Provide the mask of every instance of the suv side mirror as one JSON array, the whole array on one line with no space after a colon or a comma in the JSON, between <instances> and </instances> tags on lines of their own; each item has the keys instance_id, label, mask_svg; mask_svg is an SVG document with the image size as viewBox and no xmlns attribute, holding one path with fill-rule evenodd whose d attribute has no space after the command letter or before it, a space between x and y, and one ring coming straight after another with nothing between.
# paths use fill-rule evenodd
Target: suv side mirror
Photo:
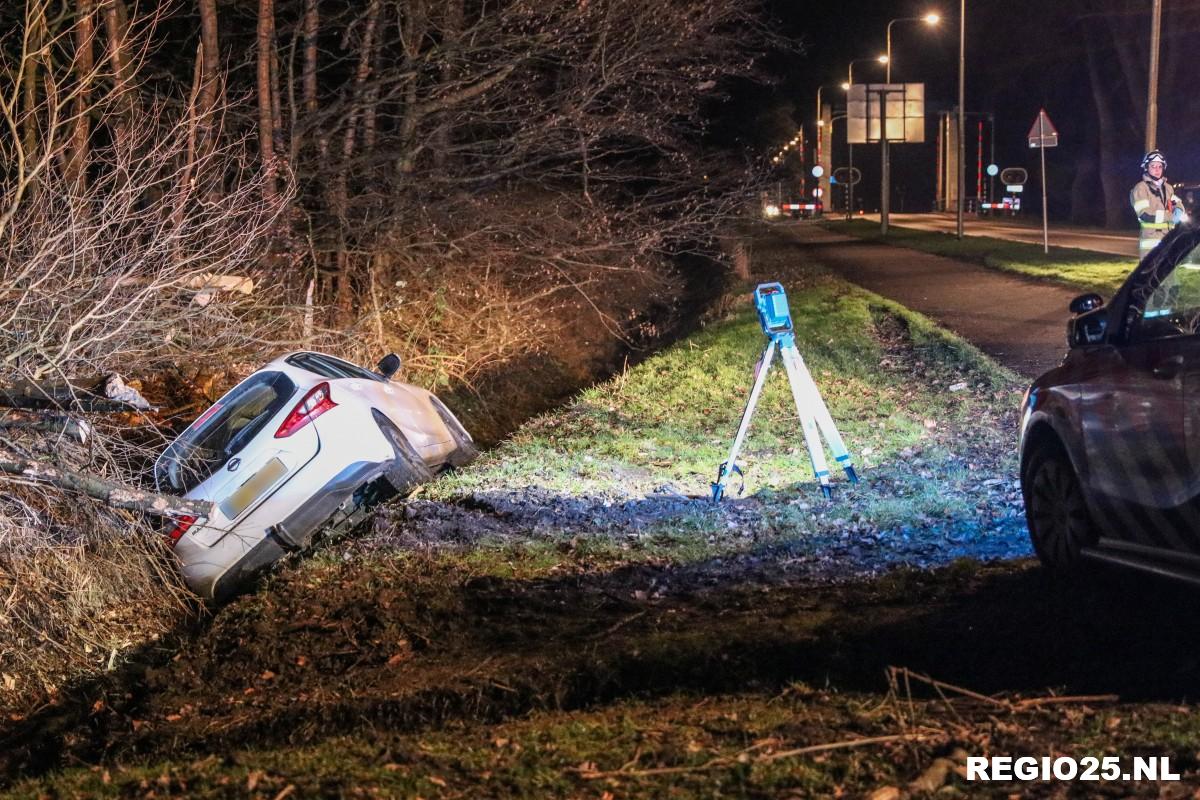
<instances>
[{"instance_id":1,"label":"suv side mirror","mask_svg":"<svg viewBox=\"0 0 1200 800\"><path fill-rule=\"evenodd\" d=\"M391 379L401 368L402 362L399 356L394 353L389 353L379 362L376 372L386 379Z\"/></svg>"},{"instance_id":2,"label":"suv side mirror","mask_svg":"<svg viewBox=\"0 0 1200 800\"><path fill-rule=\"evenodd\" d=\"M1104 304L1104 300L1099 294L1093 293L1089 293L1077 297L1072 300L1069 306L1069 311L1074 314L1079 315L1093 310L1100 307Z\"/></svg>"},{"instance_id":3,"label":"suv side mirror","mask_svg":"<svg viewBox=\"0 0 1200 800\"><path fill-rule=\"evenodd\" d=\"M1069 320L1068 325L1068 345L1072 348L1085 345L1098 344L1104 341L1108 325L1109 309L1101 307L1093 309Z\"/></svg>"}]
</instances>

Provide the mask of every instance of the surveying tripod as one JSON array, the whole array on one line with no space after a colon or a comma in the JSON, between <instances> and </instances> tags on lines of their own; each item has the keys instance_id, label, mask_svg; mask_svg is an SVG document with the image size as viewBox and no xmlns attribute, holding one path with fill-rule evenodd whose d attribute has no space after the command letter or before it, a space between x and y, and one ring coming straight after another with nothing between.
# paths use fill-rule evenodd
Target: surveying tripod
<instances>
[{"instance_id":1,"label":"surveying tripod","mask_svg":"<svg viewBox=\"0 0 1200 800\"><path fill-rule=\"evenodd\" d=\"M728 478L732 473L742 474L736 462L775 355L779 354L786 370L814 473L826 498L833 496L829 473L821 438L823 434L837 462L853 484L858 479L845 444L795 344L794 331L785 293L781 283L759 284L754 293L755 306L768 343L757 365L754 383L735 438L727 459L719 466L717 481L711 484L713 502L719 502L722 498Z\"/></svg>"}]
</instances>

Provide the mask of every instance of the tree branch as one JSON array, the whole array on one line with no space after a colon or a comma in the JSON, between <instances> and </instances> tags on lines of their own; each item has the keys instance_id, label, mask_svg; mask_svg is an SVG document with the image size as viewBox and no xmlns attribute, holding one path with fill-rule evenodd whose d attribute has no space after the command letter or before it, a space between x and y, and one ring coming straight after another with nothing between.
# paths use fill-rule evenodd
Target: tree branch
<instances>
[{"instance_id":1,"label":"tree branch","mask_svg":"<svg viewBox=\"0 0 1200 800\"><path fill-rule=\"evenodd\" d=\"M51 485L96 499L110 507L137 511L162 517L188 516L207 517L212 515L213 504L207 501L193 500L138 490L99 478L60 468L46 462L28 458L15 460L0 457L0 473L18 476L40 483Z\"/></svg>"}]
</instances>

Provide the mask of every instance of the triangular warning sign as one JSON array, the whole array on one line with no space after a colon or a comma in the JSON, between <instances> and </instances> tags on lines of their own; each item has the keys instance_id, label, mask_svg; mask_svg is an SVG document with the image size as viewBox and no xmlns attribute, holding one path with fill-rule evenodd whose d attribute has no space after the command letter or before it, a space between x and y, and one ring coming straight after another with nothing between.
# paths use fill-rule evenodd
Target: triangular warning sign
<instances>
[{"instance_id":1,"label":"triangular warning sign","mask_svg":"<svg viewBox=\"0 0 1200 800\"><path fill-rule=\"evenodd\" d=\"M1043 108L1033 124L1027 136L1030 148L1045 147L1055 147L1058 143L1058 131Z\"/></svg>"}]
</instances>

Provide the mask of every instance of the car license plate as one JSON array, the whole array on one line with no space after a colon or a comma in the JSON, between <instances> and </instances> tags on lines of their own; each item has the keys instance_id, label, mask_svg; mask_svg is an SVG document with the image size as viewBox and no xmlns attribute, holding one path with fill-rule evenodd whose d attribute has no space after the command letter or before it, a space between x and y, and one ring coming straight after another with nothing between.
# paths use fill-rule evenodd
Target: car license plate
<instances>
[{"instance_id":1,"label":"car license plate","mask_svg":"<svg viewBox=\"0 0 1200 800\"><path fill-rule=\"evenodd\" d=\"M220 502L219 507L222 513L230 520L234 520L255 502L287 472L287 466L278 458L272 458L266 465L243 483L233 492Z\"/></svg>"}]
</instances>

